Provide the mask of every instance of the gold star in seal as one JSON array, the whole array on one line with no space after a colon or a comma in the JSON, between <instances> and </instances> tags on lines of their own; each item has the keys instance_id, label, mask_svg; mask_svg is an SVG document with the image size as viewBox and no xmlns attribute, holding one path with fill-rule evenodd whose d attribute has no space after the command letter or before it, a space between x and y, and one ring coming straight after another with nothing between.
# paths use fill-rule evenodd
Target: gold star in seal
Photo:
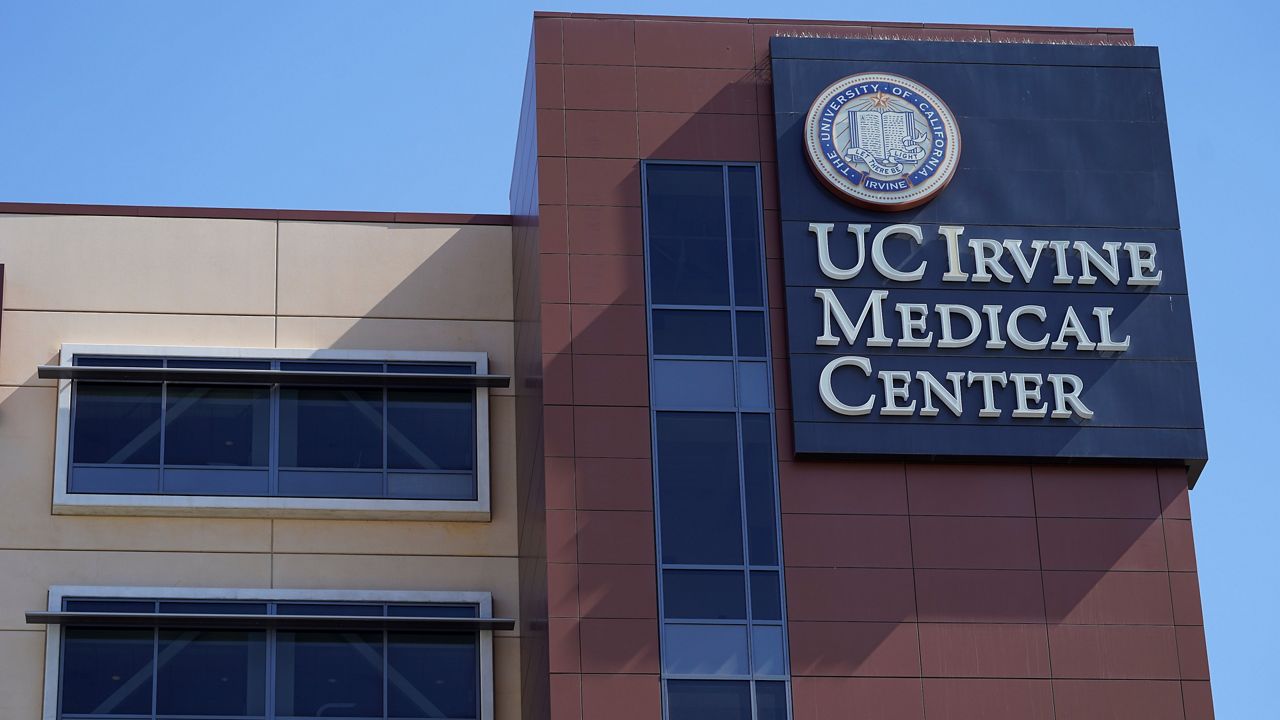
<instances>
[{"instance_id":1,"label":"gold star in seal","mask_svg":"<svg viewBox=\"0 0 1280 720\"><path fill-rule=\"evenodd\" d=\"M892 97L884 93L878 92L869 98L872 109L881 110L888 110L891 106Z\"/></svg>"}]
</instances>

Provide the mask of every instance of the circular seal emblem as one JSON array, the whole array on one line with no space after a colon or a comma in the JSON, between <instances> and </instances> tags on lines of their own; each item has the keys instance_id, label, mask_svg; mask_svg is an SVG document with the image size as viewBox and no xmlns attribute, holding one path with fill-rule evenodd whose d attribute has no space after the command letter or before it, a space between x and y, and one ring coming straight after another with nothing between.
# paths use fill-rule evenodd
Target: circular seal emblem
<instances>
[{"instance_id":1,"label":"circular seal emblem","mask_svg":"<svg viewBox=\"0 0 1280 720\"><path fill-rule=\"evenodd\" d=\"M848 76L832 84L815 98L808 113L805 126L806 153L813 169L824 183L842 197L861 206L888 211L904 210L926 203L949 183L956 169L962 145L955 117L940 98L922 84L896 74L869 72Z\"/></svg>"}]
</instances>

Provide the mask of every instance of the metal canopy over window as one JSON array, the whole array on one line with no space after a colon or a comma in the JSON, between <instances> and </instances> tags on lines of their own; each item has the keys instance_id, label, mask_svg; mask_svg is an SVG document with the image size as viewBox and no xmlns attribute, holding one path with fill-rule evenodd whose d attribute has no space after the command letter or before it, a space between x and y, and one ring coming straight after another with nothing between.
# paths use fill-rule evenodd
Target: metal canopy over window
<instances>
[{"instance_id":1,"label":"metal canopy over window","mask_svg":"<svg viewBox=\"0 0 1280 720\"><path fill-rule=\"evenodd\" d=\"M65 612L29 611L24 615L29 624L62 625L123 626L225 628L262 628L284 626L309 629L342 628L380 630L426 630L451 631L514 630L516 620L508 618L361 616L335 615L241 614L118 612Z\"/></svg>"},{"instance_id":2,"label":"metal canopy over window","mask_svg":"<svg viewBox=\"0 0 1280 720\"><path fill-rule=\"evenodd\" d=\"M133 382L155 382L164 381L209 384L271 384L405 388L507 388L511 383L508 375L449 373L351 372L334 372L267 369L154 367L125 367L41 365L37 369L38 377L44 379Z\"/></svg>"}]
</instances>

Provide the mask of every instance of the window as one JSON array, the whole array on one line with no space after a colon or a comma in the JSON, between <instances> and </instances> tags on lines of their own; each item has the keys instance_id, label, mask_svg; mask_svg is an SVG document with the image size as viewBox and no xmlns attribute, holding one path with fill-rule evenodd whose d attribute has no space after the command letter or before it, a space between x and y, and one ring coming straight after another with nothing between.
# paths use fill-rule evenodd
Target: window
<instances>
[{"instance_id":1,"label":"window","mask_svg":"<svg viewBox=\"0 0 1280 720\"><path fill-rule=\"evenodd\" d=\"M756 166L654 162L643 165L650 324L650 382L657 509L662 671L667 720L786 720L789 715L786 639L764 261L757 170Z\"/></svg>"},{"instance_id":2,"label":"window","mask_svg":"<svg viewBox=\"0 0 1280 720\"><path fill-rule=\"evenodd\" d=\"M59 377L63 379L59 423L58 504L65 510L112 507L159 511L164 508L304 511L460 512L469 520L488 511L487 385L487 359L483 353L410 353L406 352L229 350L190 348L115 348L66 346Z\"/></svg>"},{"instance_id":3,"label":"window","mask_svg":"<svg viewBox=\"0 0 1280 720\"><path fill-rule=\"evenodd\" d=\"M488 593L455 593L214 590L202 591L143 588L55 588L50 601L51 611L95 614L89 617L64 617L50 625L49 668L60 681L46 688L46 716L66 720L125 719L284 720L325 717L367 720L487 720L492 718L492 625L487 625L491 604ZM139 616L119 618L120 612Z\"/></svg>"}]
</instances>

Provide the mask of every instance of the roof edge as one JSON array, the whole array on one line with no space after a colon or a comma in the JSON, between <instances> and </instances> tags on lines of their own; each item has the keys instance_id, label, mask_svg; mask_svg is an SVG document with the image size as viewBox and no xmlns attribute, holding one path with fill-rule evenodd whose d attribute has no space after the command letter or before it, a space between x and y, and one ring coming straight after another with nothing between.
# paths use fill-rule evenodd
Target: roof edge
<instances>
[{"instance_id":1,"label":"roof edge","mask_svg":"<svg viewBox=\"0 0 1280 720\"><path fill-rule=\"evenodd\" d=\"M675 21L729 23L840 26L851 26L900 29L904 28L934 30L965 29L992 30L997 31L1066 34L1116 34L1134 36L1133 28L1065 26L1046 26L987 24L932 23L901 21L822 20L806 19L757 18L698 16L654 15L536 11L532 15L537 18L623 19L641 21Z\"/></svg>"},{"instance_id":2,"label":"roof edge","mask_svg":"<svg viewBox=\"0 0 1280 720\"><path fill-rule=\"evenodd\" d=\"M421 224L509 226L513 224L512 216L500 214L399 212L237 208L87 204L0 202L0 214L21 214L185 218L277 220Z\"/></svg>"}]
</instances>

